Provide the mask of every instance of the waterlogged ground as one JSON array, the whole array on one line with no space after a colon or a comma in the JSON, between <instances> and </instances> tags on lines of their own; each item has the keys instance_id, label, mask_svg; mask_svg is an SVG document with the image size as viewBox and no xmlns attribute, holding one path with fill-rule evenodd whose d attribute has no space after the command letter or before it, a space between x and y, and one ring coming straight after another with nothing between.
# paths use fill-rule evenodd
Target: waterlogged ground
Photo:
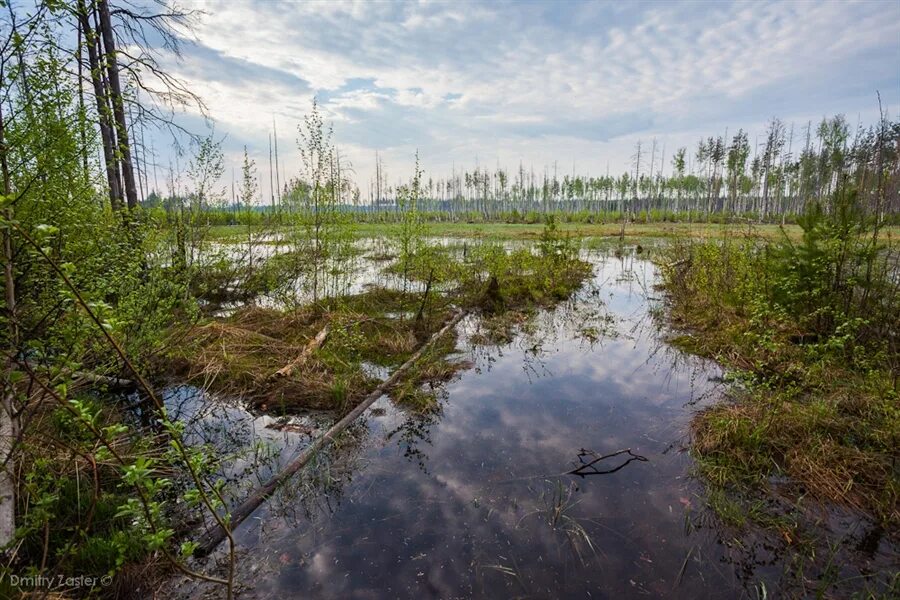
<instances>
[{"instance_id":1,"label":"waterlogged ground","mask_svg":"<svg viewBox=\"0 0 900 600\"><path fill-rule=\"evenodd\" d=\"M691 478L686 429L693 412L724 393L720 368L665 346L649 313L657 304L653 264L629 252L623 259L599 251L591 254L596 274L573 301L543 314L506 344L487 346L470 343L479 337L474 319L460 324L459 358L474 364L440 390L441 410L423 417L407 414L382 398L330 453L287 485L236 530L239 598L487 598L760 597L776 589L784 568L771 548L722 528L706 507L701 484ZM268 416L254 416L226 400L206 398L194 388L172 388L167 399L170 408L192 424L192 439L214 442L223 454L241 455L228 468L233 498L241 499L329 425L328 415L304 415L285 422ZM175 579L162 592L164 597L222 597L222 589ZM581 476L569 473L586 461L626 449L645 460L624 454L596 462L595 470L615 472ZM206 568L224 559L221 551L200 564Z\"/></svg>"},{"instance_id":2,"label":"waterlogged ground","mask_svg":"<svg viewBox=\"0 0 900 600\"><path fill-rule=\"evenodd\" d=\"M410 283L401 276L391 272L386 268L396 257L393 241L383 238L361 238L353 242L351 254L339 265L329 264L329 270L334 276L326 283L324 292L326 296L361 294L373 287L401 290L409 289ZM290 252L295 249L282 235L272 234L259 238L254 244L213 242L208 244L200 259L200 263L223 259L245 264L250 261L257 265L274 256ZM263 307L279 309L312 302L313 298L310 288L310 283L306 277L299 277L276 290L262 294L254 299L255 304ZM428 243L433 246L442 246L452 253L461 255L474 243L470 240L442 237L429 238ZM227 316L244 304L236 301L216 304L212 313L222 317ZM501 244L508 249L531 243L505 239ZM232 281L232 288L241 286L239 281Z\"/></svg>"}]
</instances>

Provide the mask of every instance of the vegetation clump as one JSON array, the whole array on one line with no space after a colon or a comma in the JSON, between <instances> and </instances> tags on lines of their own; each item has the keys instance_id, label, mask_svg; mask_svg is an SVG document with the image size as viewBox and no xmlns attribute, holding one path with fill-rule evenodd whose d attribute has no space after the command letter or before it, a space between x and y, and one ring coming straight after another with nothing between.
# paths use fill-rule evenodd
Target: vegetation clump
<instances>
[{"instance_id":1,"label":"vegetation clump","mask_svg":"<svg viewBox=\"0 0 900 600\"><path fill-rule=\"evenodd\" d=\"M183 336L185 341L172 350L173 373L197 384L225 394L242 397L255 407L276 412L289 412L300 408L339 410L350 408L378 382L361 367L365 363L390 366L401 364L416 347L415 322L387 314L406 303L412 305L413 298L378 289L355 297L346 304L290 311L248 306L223 319L214 319L174 335ZM312 352L302 366L286 376L278 376L277 372L296 359L326 326L330 329L324 342ZM438 328L439 320L429 318L427 328Z\"/></svg>"},{"instance_id":2,"label":"vegetation clump","mask_svg":"<svg viewBox=\"0 0 900 600\"><path fill-rule=\"evenodd\" d=\"M900 421L896 327L900 321L896 253L879 238L879 224L862 213L856 187L846 180L826 207L813 203L799 220L804 233L799 243L786 238L776 244L738 237L716 242L674 244L661 268L671 303L670 315L676 327L691 332L676 338L677 346L717 359L733 370L730 378L742 384L735 389L736 401L718 404L700 413L695 420L693 449L701 474L719 490L761 489L773 478L789 476L799 496L840 504L864 511L896 533L900 524Z\"/></svg>"},{"instance_id":3,"label":"vegetation clump","mask_svg":"<svg viewBox=\"0 0 900 600\"><path fill-rule=\"evenodd\" d=\"M572 295L590 272L590 266L577 258L577 248L566 238L560 237L551 222L536 253L529 248L509 252L497 244L479 245L458 258L431 248L412 233L401 245L419 248L411 254L401 253L397 263L405 262L405 290L377 288L351 296L335 296L289 310L268 309L250 305L225 318L211 320L173 333L183 341L172 345L173 373L201 386L243 398L259 409L284 412L300 409L348 410L379 382L366 371L367 364L393 368L403 363L425 339L439 329L455 305L483 314L494 322L519 323L538 306L546 306ZM466 364L447 360L455 350L455 336L449 334L436 345L407 381L393 392L393 397L419 409L432 406L433 394L423 393L422 384L445 381ZM283 378L275 375L316 341L303 365ZM414 274L428 271L428 280L416 282ZM453 285L443 292L435 290L436 282ZM316 339L328 327L324 342ZM411 290L424 285L422 292Z\"/></svg>"}]
</instances>

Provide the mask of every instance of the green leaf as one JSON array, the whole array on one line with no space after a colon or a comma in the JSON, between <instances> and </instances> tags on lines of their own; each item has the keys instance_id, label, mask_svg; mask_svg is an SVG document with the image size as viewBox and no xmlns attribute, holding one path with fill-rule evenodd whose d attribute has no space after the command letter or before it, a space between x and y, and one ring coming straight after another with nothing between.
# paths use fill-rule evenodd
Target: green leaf
<instances>
[{"instance_id":1,"label":"green leaf","mask_svg":"<svg viewBox=\"0 0 900 600\"><path fill-rule=\"evenodd\" d=\"M180 546L180 553L183 558L187 558L191 557L199 545L197 542L191 541L184 541Z\"/></svg>"}]
</instances>

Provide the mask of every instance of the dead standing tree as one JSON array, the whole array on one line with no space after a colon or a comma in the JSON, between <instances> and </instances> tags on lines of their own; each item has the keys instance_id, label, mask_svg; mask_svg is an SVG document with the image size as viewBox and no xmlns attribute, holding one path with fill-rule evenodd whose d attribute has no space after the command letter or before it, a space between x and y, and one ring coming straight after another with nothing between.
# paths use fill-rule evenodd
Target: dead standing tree
<instances>
[{"instance_id":1,"label":"dead standing tree","mask_svg":"<svg viewBox=\"0 0 900 600\"><path fill-rule=\"evenodd\" d=\"M137 193L127 125L125 118L124 103L117 56L115 38L107 0L99 0L97 8L100 30L102 36L106 59L105 64L112 108L113 119L118 147L118 159L121 165L121 169L124 185L124 190L128 208L133 208L137 206Z\"/></svg>"},{"instance_id":2,"label":"dead standing tree","mask_svg":"<svg viewBox=\"0 0 900 600\"><path fill-rule=\"evenodd\" d=\"M88 73L95 98L97 123L100 133L111 206L116 209L126 206L133 209L138 203L137 180L135 176L135 140L129 135L137 121L168 130L178 142L179 137L200 138L176 123L175 112L188 106L196 106L204 116L207 110L201 99L188 88L186 84L166 71L160 64L161 55L180 59L182 41L190 31L199 12L181 9L175 4L160 0L141 7L128 3L118 7L107 0L77 0L73 10L77 21L78 37L87 49ZM80 61L83 54L79 48L72 54Z\"/></svg>"},{"instance_id":3,"label":"dead standing tree","mask_svg":"<svg viewBox=\"0 0 900 600\"><path fill-rule=\"evenodd\" d=\"M113 209L118 209L122 203L121 189L115 140L113 133L112 117L107 94L107 86L104 70L101 66L101 49L96 29L92 26L89 12L84 0L78 0L77 9L78 26L82 34L78 39L83 39L88 51L89 72L97 107L97 120L100 132L110 202Z\"/></svg>"}]
</instances>

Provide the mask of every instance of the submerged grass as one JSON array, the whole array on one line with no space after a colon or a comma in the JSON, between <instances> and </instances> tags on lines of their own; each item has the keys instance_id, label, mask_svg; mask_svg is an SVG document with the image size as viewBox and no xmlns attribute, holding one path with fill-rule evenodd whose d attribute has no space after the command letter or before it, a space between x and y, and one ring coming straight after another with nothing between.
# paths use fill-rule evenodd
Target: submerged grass
<instances>
[{"instance_id":1,"label":"submerged grass","mask_svg":"<svg viewBox=\"0 0 900 600\"><path fill-rule=\"evenodd\" d=\"M232 396L240 396L259 409L285 413L301 409L348 410L380 382L365 368L366 364L394 369L408 359L420 344L440 328L454 307L461 307L493 323L520 321L537 306L549 306L573 294L590 272L590 266L576 258L576 248L554 230L544 234L537 250L525 249L509 252L498 244L477 244L462 254L444 251L422 252L402 267L408 282L404 290L373 288L361 294L334 297L286 311L247 305L226 318L213 318L175 334L181 341L170 351L175 374L203 387ZM456 348L455 333L443 337L411 372L410 376L391 391L391 397L400 404L419 411L434 409L437 404L436 388L470 364L450 359ZM311 343L316 346L288 376L274 376L278 371L297 360ZM291 261L270 259L264 269L273 280L279 279L278 265L291 266ZM327 326L329 333L320 347L313 341ZM398 273L397 262L385 267ZM290 277L293 272L289 268L280 277Z\"/></svg>"},{"instance_id":2,"label":"submerged grass","mask_svg":"<svg viewBox=\"0 0 900 600\"><path fill-rule=\"evenodd\" d=\"M543 224L486 223L444 222L424 222L423 227L425 236L438 237L500 239L539 239L543 230ZM624 234L626 238L704 238L719 239L733 234L735 226L711 223L664 223L631 223L626 225ZM588 237L619 237L622 232L621 223L559 223L561 233L579 238ZM741 227L743 232L751 231L754 235L773 240L780 239L784 230L791 239L800 239L803 230L797 225L752 224ZM361 223L356 225L355 234L359 237L378 237L394 235L401 226L395 223ZM240 241L245 235L245 227L237 225L213 226L209 232L210 239L221 241ZM900 227L888 227L885 231L894 242L900 239ZM276 228L275 233L282 231Z\"/></svg>"}]
</instances>

